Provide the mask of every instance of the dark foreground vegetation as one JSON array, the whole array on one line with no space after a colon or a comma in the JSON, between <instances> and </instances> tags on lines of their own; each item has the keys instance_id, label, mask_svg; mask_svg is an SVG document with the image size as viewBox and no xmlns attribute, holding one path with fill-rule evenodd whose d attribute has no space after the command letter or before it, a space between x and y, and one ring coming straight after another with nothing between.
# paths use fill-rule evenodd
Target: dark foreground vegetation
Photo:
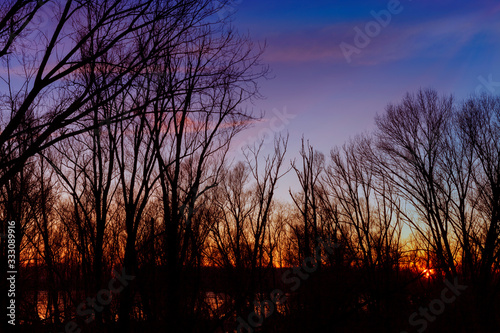
<instances>
[{"instance_id":1,"label":"dark foreground vegetation","mask_svg":"<svg viewBox=\"0 0 500 333\"><path fill-rule=\"evenodd\" d=\"M492 95L473 96L461 102L424 88L389 106L376 119L377 129L332 149L327 158L303 139L299 157L290 162L286 155L289 137L277 134L273 143L255 142L236 154L229 148L258 117L244 106L259 96L257 82L269 72L260 62L261 49L231 29L227 19L218 15L225 1L11 1L3 2L0 8L1 113L0 118L0 193L2 292L8 289L7 270L9 222L15 234L16 271L16 327L26 332L419 332L499 332L500 206L500 99ZM290 203L276 201L275 191L284 173L294 173L301 186L290 191ZM2 308L6 310L9 301L3 298Z\"/></svg>"}]
</instances>

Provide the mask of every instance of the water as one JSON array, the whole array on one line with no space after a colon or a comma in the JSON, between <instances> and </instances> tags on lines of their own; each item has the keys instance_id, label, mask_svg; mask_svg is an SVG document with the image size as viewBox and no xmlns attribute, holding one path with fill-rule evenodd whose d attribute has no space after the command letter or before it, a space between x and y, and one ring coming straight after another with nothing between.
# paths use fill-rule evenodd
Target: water
<instances>
[{"instance_id":1,"label":"water","mask_svg":"<svg viewBox=\"0 0 500 333\"><path fill-rule=\"evenodd\" d=\"M224 293L206 292L203 303L211 318L217 318L223 316L232 307L234 300L228 295ZM261 293L256 295L257 302L254 302L254 310L256 314L261 314L263 308L266 317L273 314L276 311L282 314L286 314L286 303L280 302L273 304L271 308L268 303L271 296ZM39 291L37 295L37 299L35 319L37 318L42 321L47 321L51 322L50 316L52 311L49 307L48 291ZM72 301L65 293L59 293L58 306L60 314L60 318L62 322L70 320L74 309ZM144 319L144 314L140 305L140 297L138 294L135 299L135 305L132 311L132 317L138 320ZM75 291L71 294L73 301L83 300L80 302L86 302L86 296L80 291ZM33 292L28 299L33 299ZM262 308L258 302L262 302L263 306ZM291 295L285 294L288 298ZM116 314L115 320L118 319ZM110 306L113 306L113 301ZM64 311L66 308L66 314ZM65 315L69 317L67 319Z\"/></svg>"}]
</instances>

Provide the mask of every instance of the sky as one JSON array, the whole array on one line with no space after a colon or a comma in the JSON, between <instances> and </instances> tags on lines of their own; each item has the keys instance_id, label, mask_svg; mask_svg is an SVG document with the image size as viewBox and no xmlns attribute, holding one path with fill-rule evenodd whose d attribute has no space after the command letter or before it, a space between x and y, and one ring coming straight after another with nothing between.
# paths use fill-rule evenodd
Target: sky
<instances>
[{"instance_id":1,"label":"sky","mask_svg":"<svg viewBox=\"0 0 500 333\"><path fill-rule=\"evenodd\" d=\"M302 136L309 140L314 148L328 155L331 148L341 145L358 134L375 130L374 117L383 113L388 103L397 103L408 92L414 92L420 88L434 88L441 94L454 94L458 101L475 92L489 92L500 95L500 1L401 0L379 1L337 1L333 0L295 1L235 0L223 9L228 13L232 13L232 26L241 33L248 33L255 42L266 43L263 61L270 66L272 79L260 81L260 92L265 98L254 102L252 107L256 113L265 112L265 118L238 138L237 147L263 137L269 153L272 148L270 133L280 132L289 134L288 159L297 158ZM292 175L287 175L285 185L278 190L278 197L286 198L289 187L295 187Z\"/></svg>"}]
</instances>

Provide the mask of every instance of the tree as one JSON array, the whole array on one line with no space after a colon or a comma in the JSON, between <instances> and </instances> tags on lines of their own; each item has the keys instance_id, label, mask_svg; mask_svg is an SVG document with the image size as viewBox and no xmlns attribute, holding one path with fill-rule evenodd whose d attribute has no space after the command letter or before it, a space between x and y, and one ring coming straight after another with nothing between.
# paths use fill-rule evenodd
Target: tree
<instances>
[{"instance_id":1,"label":"tree","mask_svg":"<svg viewBox=\"0 0 500 333\"><path fill-rule=\"evenodd\" d=\"M479 301L483 322L487 329L497 329L494 319L495 313L495 304L489 291L492 286L493 278L493 265L500 256L500 244L499 240L500 232L500 98L495 96L483 95L472 97L466 100L458 114L458 127L464 144L472 149L474 160L474 166L472 173L475 188L474 193L479 202L478 209L482 215L478 242L480 242L481 254L478 283L479 287Z\"/></svg>"},{"instance_id":2,"label":"tree","mask_svg":"<svg viewBox=\"0 0 500 333\"><path fill-rule=\"evenodd\" d=\"M308 141L306 145L302 137L302 145L300 153L302 161L302 169L297 168L295 160L292 163L292 167L296 173L301 185L301 194L294 194L290 191L291 197L302 217L304 226L303 252L304 258L311 256L312 249L318 246L317 240L319 235L318 230L318 214L319 198L318 193L320 185L319 181L324 168L324 156L321 152L315 151Z\"/></svg>"},{"instance_id":3,"label":"tree","mask_svg":"<svg viewBox=\"0 0 500 333\"><path fill-rule=\"evenodd\" d=\"M10 0L3 3L0 8L0 45L2 45L0 52L0 58L4 57L4 56L13 52L14 44L15 40L25 37L27 34L33 19L42 6L49 2L46 0L40 0L36 1L30 0Z\"/></svg>"},{"instance_id":4,"label":"tree","mask_svg":"<svg viewBox=\"0 0 500 333\"><path fill-rule=\"evenodd\" d=\"M439 168L439 160L446 149L445 140L445 134L450 121L453 109L453 100L451 96L439 97L435 90L419 90L415 95L407 94L399 104L390 104L386 109L386 113L376 118L378 146L381 156L373 165L378 167L379 172L387 175L387 177L399 191L405 200L411 203L431 232L431 237L428 241L433 247L439 261L439 269L443 271L449 279L457 274L452 248L450 242L449 230L451 226L450 215L450 188L443 170ZM418 233L425 238L425 233L421 228L418 223L410 218L409 221Z\"/></svg>"},{"instance_id":5,"label":"tree","mask_svg":"<svg viewBox=\"0 0 500 333\"><path fill-rule=\"evenodd\" d=\"M159 170L159 185L162 191L163 209L163 223L166 235L165 246L168 274L167 288L168 300L166 314L171 321L180 317L180 292L181 276L192 235L192 220L199 198L219 183L221 170L232 138L247 126L247 121L253 119L251 113L241 107L242 102L258 97L256 80L266 74L267 69L259 64L261 50L255 50L250 40L222 27L206 25L192 27L182 37L179 44L165 50L156 67L150 73L156 95L168 92L152 104L153 119L150 129L154 136L154 148Z\"/></svg>"},{"instance_id":6,"label":"tree","mask_svg":"<svg viewBox=\"0 0 500 333\"><path fill-rule=\"evenodd\" d=\"M85 131L70 126L80 121L93 111L117 97L134 80L123 80L124 77L136 77L154 60L158 52L163 49L171 42L170 37L182 31L183 23L193 22L192 13L198 9L191 1L161 2L115 0L107 2L62 0L53 2L51 10L57 14L54 22L42 28L36 26L37 15L41 15L40 8L46 1L24 1L10 2L11 7L4 7L0 21L0 35L4 40L2 61L6 75L2 75L2 98L0 128L0 184L5 184L13 175L21 170L28 158L59 141ZM21 145L14 139L29 133L29 140ZM94 73L91 81L86 82L80 78L84 72ZM165 21L170 23L166 30L158 32L158 24ZM136 36L141 36L142 44L129 43ZM107 120L115 121L128 115L118 114ZM101 82L98 89L93 89L95 81ZM103 94L107 89L114 93ZM99 68L107 69L100 73ZM110 89L118 85L119 89ZM93 101L92 107L87 106ZM19 72L18 67L24 68Z\"/></svg>"}]
</instances>

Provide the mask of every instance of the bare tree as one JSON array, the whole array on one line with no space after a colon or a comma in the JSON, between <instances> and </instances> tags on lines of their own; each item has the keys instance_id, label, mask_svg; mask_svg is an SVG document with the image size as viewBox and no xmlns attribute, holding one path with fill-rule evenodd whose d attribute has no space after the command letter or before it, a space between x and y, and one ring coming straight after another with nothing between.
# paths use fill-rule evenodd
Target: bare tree
<instances>
[{"instance_id":1,"label":"bare tree","mask_svg":"<svg viewBox=\"0 0 500 333\"><path fill-rule=\"evenodd\" d=\"M499 240L500 232L500 98L495 96L483 95L470 98L466 100L458 114L458 127L463 139L463 144L473 149L474 167L472 174L475 187L474 195L479 199L478 209L482 215L479 236L481 256L478 281L480 310L485 328L496 329L494 321L495 311L494 301L489 291L494 280L493 269L494 263L500 256L500 244Z\"/></svg>"},{"instance_id":2,"label":"bare tree","mask_svg":"<svg viewBox=\"0 0 500 333\"><path fill-rule=\"evenodd\" d=\"M478 263L480 256L479 245L481 242L478 238L480 234L477 221L480 219L478 209L480 201L474 194L475 189L474 182L474 177L477 172L476 159L473 146L465 133L460 128L460 110L453 114L452 125L446 129L445 148L439 160L439 168L443 170L451 190L450 211L450 218L461 254L461 273L466 280L471 281L477 277L478 269Z\"/></svg>"},{"instance_id":3,"label":"bare tree","mask_svg":"<svg viewBox=\"0 0 500 333\"><path fill-rule=\"evenodd\" d=\"M94 100L93 107L97 108L113 100L131 81L122 79L126 76L137 76L156 56L157 52L169 44L172 32L182 27L182 21L187 19L185 13L195 9L191 1L167 2L132 1L116 0L108 2L60 0L47 4L43 1L19 1L10 3L11 7L2 11L0 31L7 41L2 48L10 53L3 56L4 72L2 79L3 102L1 107L0 160L0 185L4 183L20 170L29 157L70 136L86 131L86 129L77 129L70 127L92 112L93 108L87 105ZM107 67L107 78L98 90L92 89L92 84L81 80L81 73L90 68ZM56 15L54 22L41 27L24 27L25 23L35 22L41 6L53 6L50 10ZM24 145L14 145L12 139L27 134L31 137ZM160 35L157 29L160 21L169 21L171 25ZM140 46L128 41L140 34L143 42ZM106 95L101 92L119 84L121 88ZM117 114L110 122L127 116L124 114ZM10 36L19 41L13 49ZM100 81L102 76L93 78ZM27 33L18 33L20 29Z\"/></svg>"},{"instance_id":4,"label":"bare tree","mask_svg":"<svg viewBox=\"0 0 500 333\"><path fill-rule=\"evenodd\" d=\"M439 260L439 269L443 271L448 278L456 275L455 260L450 242L450 190L443 171L439 167L439 160L446 148L445 141L445 135L453 110L453 100L451 96L440 98L435 90L420 90L415 95L407 94L399 104L391 105L386 108L386 113L376 118L378 143L378 147L383 157L379 159L375 165L379 167L380 172L386 173L388 178L400 192L404 199L412 203L413 208L417 211L431 232L432 237L428 240L432 245ZM416 221L409 219L413 227L424 237L425 233Z\"/></svg>"},{"instance_id":5,"label":"bare tree","mask_svg":"<svg viewBox=\"0 0 500 333\"><path fill-rule=\"evenodd\" d=\"M10 0L2 3L0 7L0 46L1 44L0 53L0 58L4 57L4 56L13 52L12 48L16 39L20 39L26 36L31 28L33 19L39 10L49 0Z\"/></svg>"},{"instance_id":6,"label":"bare tree","mask_svg":"<svg viewBox=\"0 0 500 333\"><path fill-rule=\"evenodd\" d=\"M301 185L301 194L293 194L290 190L290 195L301 215L302 215L304 227L303 252L304 258L311 256L311 249L317 246L317 240L319 235L318 230L318 214L319 198L318 193L320 186L319 182L324 166L324 156L321 152L315 151L308 141L306 145L302 137L302 145L300 153L302 161L302 169L298 168L295 161L292 162L292 167L295 171Z\"/></svg>"},{"instance_id":7,"label":"bare tree","mask_svg":"<svg viewBox=\"0 0 500 333\"><path fill-rule=\"evenodd\" d=\"M215 258L220 260L220 265L226 269L227 279L231 284L230 290L235 304L225 311L227 315L235 313L239 315L249 310L249 306L262 290L266 275L265 268L272 264L272 253L267 257L268 252L267 248L277 246L268 241L276 236L272 234L281 230L271 228L274 209L274 194L278 181L286 172L281 171L287 146L287 138L277 137L275 141L275 148L272 155L262 156L263 141L244 150L245 162L238 162L230 171L225 171L220 185L214 192L214 198L219 212L218 217L213 226L211 234L217 254Z\"/></svg>"},{"instance_id":8,"label":"bare tree","mask_svg":"<svg viewBox=\"0 0 500 333\"><path fill-rule=\"evenodd\" d=\"M263 142L251 148L244 154L255 184L255 193L254 198L255 202L255 206L249 217L252 240L250 263L251 277L250 292L255 292L257 281L262 281L262 276L257 276L257 268L263 267L264 247L266 239L266 233L270 233L270 221L273 205L273 200L278 181L288 170L284 172L282 170L288 142L288 137L284 138L278 135L274 142L274 154L264 157L264 167L262 171L259 167Z\"/></svg>"},{"instance_id":9,"label":"bare tree","mask_svg":"<svg viewBox=\"0 0 500 333\"><path fill-rule=\"evenodd\" d=\"M169 271L167 286L168 300L166 314L171 320L179 319L180 303L180 288L182 268L187 257L191 237L193 236L192 221L199 197L218 184L222 167L232 138L247 126L247 121L252 119L251 113L241 107L242 102L258 96L256 80L264 75L267 69L259 64L261 50L255 50L248 38L239 36L235 33L224 28L205 25L191 27L174 47L166 50L151 73L156 94L167 92L162 98L152 104L153 120L150 131L155 135L154 145L159 171L159 184L162 190L163 210L163 223L166 235L165 248L167 267Z\"/></svg>"}]
</instances>

